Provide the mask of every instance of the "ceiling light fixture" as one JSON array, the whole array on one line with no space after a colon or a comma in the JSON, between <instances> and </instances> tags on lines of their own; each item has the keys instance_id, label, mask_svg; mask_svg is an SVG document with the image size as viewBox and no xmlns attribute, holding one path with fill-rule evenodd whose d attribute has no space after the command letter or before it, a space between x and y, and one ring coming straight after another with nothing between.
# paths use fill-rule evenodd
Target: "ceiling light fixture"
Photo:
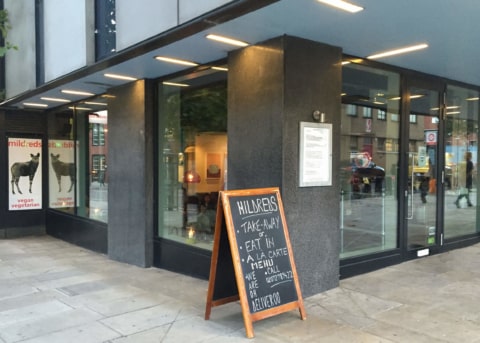
<instances>
[{"instance_id":1,"label":"ceiling light fixture","mask_svg":"<svg viewBox=\"0 0 480 343\"><path fill-rule=\"evenodd\" d=\"M341 64L343 65L347 65L351 63L359 64L363 62L363 59L359 58L354 58L356 59L351 59L342 61Z\"/></svg>"},{"instance_id":2,"label":"ceiling light fixture","mask_svg":"<svg viewBox=\"0 0 480 343\"><path fill-rule=\"evenodd\" d=\"M75 95L88 96L92 96L96 94L88 92L82 91L71 90L65 89L67 90L61 90L62 93L67 94Z\"/></svg>"},{"instance_id":3,"label":"ceiling light fixture","mask_svg":"<svg viewBox=\"0 0 480 343\"><path fill-rule=\"evenodd\" d=\"M243 41L238 40L227 37L214 34L209 34L205 37L208 39L224 43L236 46L243 47L248 46L249 44Z\"/></svg>"},{"instance_id":4,"label":"ceiling light fixture","mask_svg":"<svg viewBox=\"0 0 480 343\"><path fill-rule=\"evenodd\" d=\"M170 82L164 81L166 82L161 82L165 85L173 86L182 87L189 87L189 85L187 84L182 83Z\"/></svg>"},{"instance_id":5,"label":"ceiling light fixture","mask_svg":"<svg viewBox=\"0 0 480 343\"><path fill-rule=\"evenodd\" d=\"M94 105L103 106L107 106L107 103L97 102L93 102L85 101L84 103L88 105Z\"/></svg>"},{"instance_id":6,"label":"ceiling light fixture","mask_svg":"<svg viewBox=\"0 0 480 343\"><path fill-rule=\"evenodd\" d=\"M179 59L161 56L156 56L155 59L165 62L177 64L188 66L198 66L198 64L193 62Z\"/></svg>"},{"instance_id":7,"label":"ceiling light fixture","mask_svg":"<svg viewBox=\"0 0 480 343\"><path fill-rule=\"evenodd\" d=\"M409 99L410 98L411 99L416 99L421 98L425 96L424 94L413 94L415 95L410 95Z\"/></svg>"},{"instance_id":8,"label":"ceiling light fixture","mask_svg":"<svg viewBox=\"0 0 480 343\"><path fill-rule=\"evenodd\" d=\"M364 8L353 4L349 2L341 0L317 0L317 1L327 5L332 6L351 13L356 13L362 11Z\"/></svg>"},{"instance_id":9,"label":"ceiling light fixture","mask_svg":"<svg viewBox=\"0 0 480 343\"><path fill-rule=\"evenodd\" d=\"M49 101L54 102L68 103L72 101L71 100L60 98L45 97L41 97L41 100Z\"/></svg>"},{"instance_id":10,"label":"ceiling light fixture","mask_svg":"<svg viewBox=\"0 0 480 343\"><path fill-rule=\"evenodd\" d=\"M224 67L212 66L211 69L219 71L226 71L224 72L228 71L228 68Z\"/></svg>"},{"instance_id":11,"label":"ceiling light fixture","mask_svg":"<svg viewBox=\"0 0 480 343\"><path fill-rule=\"evenodd\" d=\"M45 108L49 106L47 104L37 103L26 102L22 104L25 106L30 107L38 107Z\"/></svg>"},{"instance_id":12,"label":"ceiling light fixture","mask_svg":"<svg viewBox=\"0 0 480 343\"><path fill-rule=\"evenodd\" d=\"M426 95L420 94L414 94L409 97L409 99L416 99L424 97ZM401 100L401 97L399 96L394 96L396 97L391 97L386 100L390 100L388 101L394 101Z\"/></svg>"},{"instance_id":13,"label":"ceiling light fixture","mask_svg":"<svg viewBox=\"0 0 480 343\"><path fill-rule=\"evenodd\" d=\"M471 98L467 98L464 100L469 101L478 101L480 98L478 97L469 97Z\"/></svg>"},{"instance_id":14,"label":"ceiling light fixture","mask_svg":"<svg viewBox=\"0 0 480 343\"><path fill-rule=\"evenodd\" d=\"M82 107L72 106L67 108L70 108L68 109L76 110L91 111L92 109L93 108Z\"/></svg>"},{"instance_id":15,"label":"ceiling light fixture","mask_svg":"<svg viewBox=\"0 0 480 343\"><path fill-rule=\"evenodd\" d=\"M405 53L411 52L427 48L428 44L423 43L421 44L415 45L397 49L391 50L376 54L365 57L368 59L377 59Z\"/></svg>"},{"instance_id":16,"label":"ceiling light fixture","mask_svg":"<svg viewBox=\"0 0 480 343\"><path fill-rule=\"evenodd\" d=\"M117 74L107 73L105 73L104 76L108 78L118 79L122 80L131 81L135 81L138 79L130 76L129 76Z\"/></svg>"}]
</instances>

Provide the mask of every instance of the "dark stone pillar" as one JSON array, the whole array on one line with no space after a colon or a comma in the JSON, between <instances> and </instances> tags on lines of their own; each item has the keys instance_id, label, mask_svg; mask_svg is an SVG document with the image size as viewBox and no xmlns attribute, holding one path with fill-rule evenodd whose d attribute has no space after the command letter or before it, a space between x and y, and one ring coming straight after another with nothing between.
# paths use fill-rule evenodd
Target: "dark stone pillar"
<instances>
[{"instance_id":1,"label":"dark stone pillar","mask_svg":"<svg viewBox=\"0 0 480 343\"><path fill-rule=\"evenodd\" d=\"M233 52L229 55L228 104L228 133L229 137L228 189L268 187L280 187L299 277L304 296L312 295L337 286L339 279L339 216L340 196L338 176L335 172L339 167L341 68L341 48L289 36L283 36L258 45ZM299 123L303 121L312 122L312 112L317 109L326 114L326 122L333 123L333 185L326 187L299 187Z\"/></svg>"},{"instance_id":2,"label":"dark stone pillar","mask_svg":"<svg viewBox=\"0 0 480 343\"><path fill-rule=\"evenodd\" d=\"M152 161L153 151L152 99L153 85L149 85L149 81L143 81L135 82L113 90L112 94L116 96L109 104L109 140L107 165L109 169L109 192L108 196L109 210L108 235L108 255L112 259L144 267L151 266L153 259L153 170Z\"/></svg>"}]
</instances>

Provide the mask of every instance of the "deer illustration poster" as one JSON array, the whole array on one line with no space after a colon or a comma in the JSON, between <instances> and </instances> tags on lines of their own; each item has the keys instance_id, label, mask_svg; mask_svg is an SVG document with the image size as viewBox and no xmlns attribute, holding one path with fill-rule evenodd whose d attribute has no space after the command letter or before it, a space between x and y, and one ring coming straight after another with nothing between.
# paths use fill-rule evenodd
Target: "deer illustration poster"
<instances>
[{"instance_id":1,"label":"deer illustration poster","mask_svg":"<svg viewBox=\"0 0 480 343\"><path fill-rule=\"evenodd\" d=\"M56 208L75 207L75 184L77 179L77 173L74 161L74 140L54 140L48 140L48 152L49 198L49 208Z\"/></svg>"},{"instance_id":2,"label":"deer illustration poster","mask_svg":"<svg viewBox=\"0 0 480 343\"><path fill-rule=\"evenodd\" d=\"M13 211L22 210L42 209L42 172L41 161L42 139L36 139L16 138L8 137L8 147L9 203L9 210Z\"/></svg>"}]
</instances>

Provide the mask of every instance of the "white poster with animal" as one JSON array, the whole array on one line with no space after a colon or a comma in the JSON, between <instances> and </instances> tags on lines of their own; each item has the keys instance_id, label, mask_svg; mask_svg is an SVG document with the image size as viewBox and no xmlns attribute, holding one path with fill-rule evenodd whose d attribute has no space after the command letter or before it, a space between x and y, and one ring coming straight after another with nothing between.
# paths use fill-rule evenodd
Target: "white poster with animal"
<instances>
[{"instance_id":1,"label":"white poster with animal","mask_svg":"<svg viewBox=\"0 0 480 343\"><path fill-rule=\"evenodd\" d=\"M42 208L42 172L41 163L42 139L32 139L8 137L8 155L9 177L9 210L13 211L22 210L33 210Z\"/></svg>"},{"instance_id":2,"label":"white poster with animal","mask_svg":"<svg viewBox=\"0 0 480 343\"><path fill-rule=\"evenodd\" d=\"M56 208L75 207L75 193L76 171L74 160L74 141L70 140L57 140L53 139L48 141L49 161L49 208Z\"/></svg>"}]
</instances>

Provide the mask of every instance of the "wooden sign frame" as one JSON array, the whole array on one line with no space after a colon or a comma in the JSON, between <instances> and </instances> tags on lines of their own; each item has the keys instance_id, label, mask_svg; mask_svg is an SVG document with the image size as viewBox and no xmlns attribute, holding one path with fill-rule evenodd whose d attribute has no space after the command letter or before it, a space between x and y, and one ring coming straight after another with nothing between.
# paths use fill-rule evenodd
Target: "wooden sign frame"
<instances>
[{"instance_id":1,"label":"wooden sign frame","mask_svg":"<svg viewBox=\"0 0 480 343\"><path fill-rule=\"evenodd\" d=\"M205 321L210 318L211 308L235 301L240 301L247 338L254 338L253 322L277 315L298 308L302 320L307 319L305 311L286 222L283 205L278 188L260 188L252 189L220 191L218 201L215 230L205 314ZM274 257L267 260L271 270L279 273L272 277L288 275L287 279L270 286L263 279L263 291L269 287L274 287L281 284L288 283L286 302L282 302L280 294L276 292L252 301L252 291L253 297L257 296L256 288L252 290L251 280L256 277L255 272L267 274L263 269L252 272L247 276L244 267L250 266L245 260L245 250L252 246L250 241L243 242L245 246L240 246L237 238L242 236L239 226L235 227L235 221L239 219L233 217L230 201L242 197L250 201L265 201L266 205L271 199L275 212L280 217L275 219L277 231L283 228L283 232L276 231L277 237L285 247L264 253L265 249L261 249L261 245L266 243L262 240L269 235L262 231L265 227L259 226L255 228L259 235L258 239L252 240L256 243L262 257ZM224 282L225 276L228 280L228 268L229 264L225 264L226 257L222 255L231 255L233 266L234 281L229 284ZM276 255L275 251L282 251L283 268L291 269L282 273L277 265L273 266ZM270 211L265 210L267 215L274 213L271 206ZM227 288L227 291L217 292L221 288ZM247 281L250 292L247 294ZM285 248L288 253L288 259L286 258ZM263 277L265 279L264 275L260 275L259 279ZM244 222L241 229L245 228ZM254 280L256 286L257 280Z\"/></svg>"}]
</instances>

